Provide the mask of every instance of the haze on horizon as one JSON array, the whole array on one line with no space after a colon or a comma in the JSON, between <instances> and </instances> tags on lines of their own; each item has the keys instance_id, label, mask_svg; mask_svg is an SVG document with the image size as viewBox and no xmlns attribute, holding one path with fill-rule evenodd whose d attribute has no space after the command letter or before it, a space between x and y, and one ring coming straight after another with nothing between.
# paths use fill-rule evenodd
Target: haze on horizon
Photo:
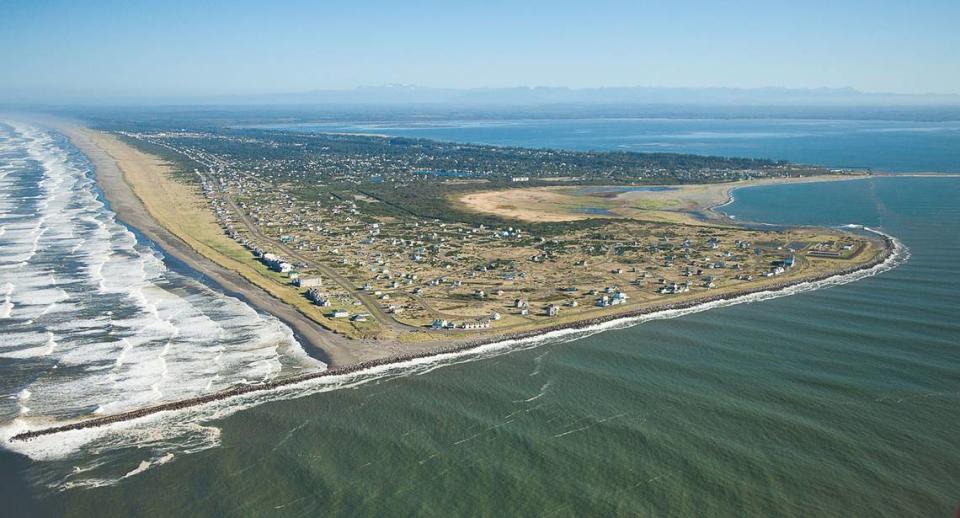
<instances>
[{"instance_id":1,"label":"haze on horizon","mask_svg":"<svg viewBox=\"0 0 960 518\"><path fill-rule=\"evenodd\" d=\"M667 4L610 0L595 2L475 2L452 5L438 1L340 3L216 1L196 5L185 1L95 2L54 0L47 2L17 2L3 7L0 33L0 103L176 99L216 96L241 96L352 89L362 85L413 84L431 88L462 89L549 86L579 89L626 86L753 89L773 86L793 89L852 88L862 92L960 95L960 31L954 30L960 7L957 1L927 0L910 4L891 0L791 3L748 1L729 4L689 0Z\"/></svg>"}]
</instances>

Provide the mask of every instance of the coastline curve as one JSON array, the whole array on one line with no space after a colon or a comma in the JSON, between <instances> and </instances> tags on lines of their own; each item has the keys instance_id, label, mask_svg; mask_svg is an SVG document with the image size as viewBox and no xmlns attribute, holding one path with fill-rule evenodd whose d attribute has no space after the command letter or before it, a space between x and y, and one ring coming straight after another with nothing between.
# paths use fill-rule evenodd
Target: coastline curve
<instances>
[{"instance_id":1,"label":"coastline curve","mask_svg":"<svg viewBox=\"0 0 960 518\"><path fill-rule=\"evenodd\" d=\"M389 357L285 378L255 385L242 385L218 392L116 414L81 420L61 425L20 432L8 438L10 442L24 441L59 433L105 426L110 424L140 419L156 414L190 408L247 394L269 391L283 387L287 388L325 378L342 377L391 371L428 363L438 363L464 356L499 350L508 350L524 345L574 340L604 331L631 327L647 321L673 318L717 308L778 298L846 284L892 270L909 259L911 251L895 237L876 229L860 225L845 225L879 236L885 242L884 251L867 263L815 278L788 282L758 290L745 290L711 298L672 304L664 304L624 314L603 316L566 325L463 343L454 346Z\"/></svg>"}]
</instances>

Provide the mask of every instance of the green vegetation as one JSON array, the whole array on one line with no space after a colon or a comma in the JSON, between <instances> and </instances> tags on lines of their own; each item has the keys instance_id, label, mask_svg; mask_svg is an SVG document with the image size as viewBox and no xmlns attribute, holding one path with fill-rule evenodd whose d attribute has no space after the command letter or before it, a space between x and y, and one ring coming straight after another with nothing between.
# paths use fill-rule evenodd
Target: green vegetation
<instances>
[{"instance_id":1,"label":"green vegetation","mask_svg":"<svg viewBox=\"0 0 960 518\"><path fill-rule=\"evenodd\" d=\"M670 154L602 153L496 147L370 136L295 133L286 131L189 128L150 130L129 127L119 132L132 144L171 163L178 177L198 184L189 210L207 203L216 219L200 230L188 230L218 260L243 270L254 282L317 321L348 336L405 341L459 333L484 333L483 329L516 330L557 321L558 313L586 318L613 306L631 307L738 288L751 283L778 283L774 276L797 277L833 265L831 257L805 256L794 270L771 270L773 263L811 251L810 246L755 252L751 243L783 239L800 243L822 243L823 255L843 249L839 233L799 232L787 234L722 226L701 226L671 219L650 220L622 214L627 210L660 210L677 204L679 193L703 193L702 185L684 186L652 200L624 198L618 185L724 183L745 179L792 177L826 173L823 169L771 161ZM310 287L292 285L291 269L313 277ZM587 189L540 188L569 186L605 186ZM723 194L727 185L713 185L708 188ZM180 207L168 219L175 220L186 208ZM507 192L522 193L508 200Z\"/></svg>"}]
</instances>

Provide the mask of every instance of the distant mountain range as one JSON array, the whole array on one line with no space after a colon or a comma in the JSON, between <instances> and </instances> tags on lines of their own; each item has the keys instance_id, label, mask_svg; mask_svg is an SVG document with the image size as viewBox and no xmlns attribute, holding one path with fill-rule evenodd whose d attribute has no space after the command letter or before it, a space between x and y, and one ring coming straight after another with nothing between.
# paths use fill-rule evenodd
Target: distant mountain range
<instances>
[{"instance_id":1,"label":"distant mountain range","mask_svg":"<svg viewBox=\"0 0 960 518\"><path fill-rule=\"evenodd\" d=\"M868 93L849 88L701 88L611 87L598 88L530 87L456 89L400 85L385 85L336 90L321 90L285 93L178 96L121 95L107 96L92 95L48 96L40 92L17 95L5 95L0 85L0 110L15 109L122 107L175 107L208 110L256 110L344 113L357 117L367 113L380 118L395 112L398 117L412 113L472 117L534 116L565 117L665 116L672 117L700 116L743 117L762 116L829 118L838 117L925 120L960 120L960 94L914 94Z\"/></svg>"},{"instance_id":2,"label":"distant mountain range","mask_svg":"<svg viewBox=\"0 0 960 518\"><path fill-rule=\"evenodd\" d=\"M223 104L428 104L467 105L527 105L575 104L590 105L629 104L738 105L778 106L783 105L860 105L960 105L960 94L910 94L866 93L850 88L826 88L804 89L772 87L747 89L739 88L671 88L649 87L613 87L576 89L561 87L474 88L470 89L435 88L404 85L387 85L343 90L320 90L296 93L221 96L193 100L188 102Z\"/></svg>"}]
</instances>

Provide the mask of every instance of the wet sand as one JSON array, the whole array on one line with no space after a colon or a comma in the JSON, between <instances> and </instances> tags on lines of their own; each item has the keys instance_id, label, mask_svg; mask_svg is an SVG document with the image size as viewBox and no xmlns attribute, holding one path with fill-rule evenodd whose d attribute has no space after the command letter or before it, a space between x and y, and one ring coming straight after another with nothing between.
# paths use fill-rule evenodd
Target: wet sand
<instances>
[{"instance_id":1,"label":"wet sand","mask_svg":"<svg viewBox=\"0 0 960 518\"><path fill-rule=\"evenodd\" d=\"M601 218L621 218L691 224L696 225L713 219L716 223L725 218L711 209L729 204L733 191L740 188L771 185L846 181L870 178L867 174L833 174L821 176L766 178L721 183L660 185L610 186L608 192L582 193L583 188L598 187L606 189L606 186L571 186L525 187L474 192L459 196L455 201L463 210L532 222L562 222ZM582 210L585 206L601 209L593 213ZM640 186L643 190L631 188Z\"/></svg>"},{"instance_id":2,"label":"wet sand","mask_svg":"<svg viewBox=\"0 0 960 518\"><path fill-rule=\"evenodd\" d=\"M122 222L133 227L159 246L164 253L203 275L224 291L240 298L255 308L278 318L292 328L308 353L331 366L343 366L395 355L401 352L398 348L399 344L350 340L329 332L289 305L277 299L259 287L246 280L238 273L206 258L155 220L127 181L125 175L150 175L162 174L157 168L157 160L132 148L109 135L71 125L57 124L56 129L62 133L92 161L96 171L96 180L111 208Z\"/></svg>"},{"instance_id":3,"label":"wet sand","mask_svg":"<svg viewBox=\"0 0 960 518\"><path fill-rule=\"evenodd\" d=\"M151 202L144 203L128 182L156 181L156 175L168 174L168 167L155 157L143 153L107 134L73 125L47 123L62 133L91 160L95 168L97 182L111 208L122 222L133 227L159 246L164 253L205 276L215 285L229 294L238 296L257 309L277 317L291 327L307 352L326 362L331 368L325 371L315 371L258 385L243 385L219 392L113 415L96 417L49 428L21 433L16 439L21 440L66 430L86 428L133 419L158 412L194 406L238 395L299 383L320 377L348 374L372 367L447 353L463 352L489 344L509 340L529 339L551 332L568 329L583 329L603 323L669 310L694 307L720 300L728 300L758 292L776 292L798 284L869 269L887 261L895 248L889 238L882 239L883 246L870 260L833 271L715 295L634 308L526 329L457 339L431 340L418 343L402 343L395 341L364 341L347 339L329 331L236 272L204 256L152 216L149 209Z\"/></svg>"},{"instance_id":4,"label":"wet sand","mask_svg":"<svg viewBox=\"0 0 960 518\"><path fill-rule=\"evenodd\" d=\"M74 125L59 124L56 128L66 135L94 164L98 184L121 221L137 229L169 255L206 277L227 293L235 294L260 311L273 315L291 327L307 352L333 367L345 367L361 363L399 358L460 348L465 344L488 343L498 341L517 333L520 329L506 329L502 332L463 337L448 337L417 342L400 342L396 340L355 340L343 337L324 328L289 304L271 294L219 261L227 258L214 255L212 259L199 251L192 236L182 226L182 218L173 217L155 218L150 209L165 200L172 200L176 193L166 193L155 185L157 176L170 174L168 166L160 160L120 141L115 136ZM719 186L711 202L728 195L732 189L746 185L738 183ZM538 327L525 327L522 332L542 332L558 324L545 323ZM566 321L560 325L571 327L595 317L584 315L583 319ZM167 181L167 189L184 189L177 181ZM608 315L612 318L635 309L630 307ZM138 191L148 196L146 202L137 195ZM757 286L750 289L759 292L767 286Z\"/></svg>"},{"instance_id":5,"label":"wet sand","mask_svg":"<svg viewBox=\"0 0 960 518\"><path fill-rule=\"evenodd\" d=\"M12 441L26 441L39 437L68 431L86 429L141 418L161 412L183 409L255 392L265 391L327 377L353 374L372 368L447 354L468 352L486 345L507 340L520 341L538 337L546 333L569 330L586 330L610 322L624 321L641 316L706 306L712 303L741 300L759 293L777 293L801 284L808 284L870 271L886 266L890 267L906 253L900 244L890 236L882 235L883 249L866 263L851 265L839 270L799 280L784 281L759 289L743 289L738 291L684 301L670 302L620 313L607 314L566 324L559 324L533 330L489 337L481 337L474 340L444 345L434 343L432 347L399 355L355 363L349 366L333 368L270 381L254 385L240 385L218 392L142 408L122 413L91 418L51 427L25 431L11 437Z\"/></svg>"}]
</instances>

